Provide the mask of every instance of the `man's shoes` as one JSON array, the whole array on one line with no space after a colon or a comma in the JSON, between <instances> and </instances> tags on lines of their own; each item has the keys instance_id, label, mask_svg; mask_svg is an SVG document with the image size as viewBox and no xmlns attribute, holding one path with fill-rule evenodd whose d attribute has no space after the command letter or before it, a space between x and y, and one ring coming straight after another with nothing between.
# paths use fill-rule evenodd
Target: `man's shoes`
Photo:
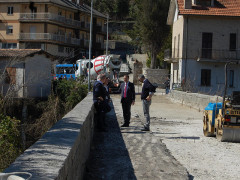
<instances>
[{"instance_id":1,"label":"man's shoes","mask_svg":"<svg viewBox=\"0 0 240 180\"><path fill-rule=\"evenodd\" d=\"M148 127L145 127L141 128L141 131L150 131L150 128Z\"/></svg>"},{"instance_id":2,"label":"man's shoes","mask_svg":"<svg viewBox=\"0 0 240 180\"><path fill-rule=\"evenodd\" d=\"M121 127L129 127L129 124L125 124L125 122L122 126L121 124Z\"/></svg>"}]
</instances>

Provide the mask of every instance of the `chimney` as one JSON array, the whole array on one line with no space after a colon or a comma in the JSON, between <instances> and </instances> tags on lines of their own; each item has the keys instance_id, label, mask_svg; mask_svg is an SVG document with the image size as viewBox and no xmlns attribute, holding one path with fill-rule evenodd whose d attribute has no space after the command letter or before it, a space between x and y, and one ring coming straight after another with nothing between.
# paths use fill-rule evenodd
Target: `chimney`
<instances>
[{"instance_id":1,"label":"chimney","mask_svg":"<svg viewBox=\"0 0 240 180\"><path fill-rule=\"evenodd\" d=\"M187 9L192 9L192 0L184 0L184 8Z\"/></svg>"}]
</instances>

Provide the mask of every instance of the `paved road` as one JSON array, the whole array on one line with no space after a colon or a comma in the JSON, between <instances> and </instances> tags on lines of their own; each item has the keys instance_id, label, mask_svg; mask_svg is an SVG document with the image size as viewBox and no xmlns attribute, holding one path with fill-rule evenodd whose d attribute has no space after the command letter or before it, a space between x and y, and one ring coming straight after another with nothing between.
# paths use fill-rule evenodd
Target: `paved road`
<instances>
[{"instance_id":1,"label":"paved road","mask_svg":"<svg viewBox=\"0 0 240 180\"><path fill-rule=\"evenodd\" d=\"M150 132L145 133L140 131L141 126L141 122L139 118L134 118L130 128L120 129L120 124L118 123L122 121L122 111L119 105L119 95L115 96L112 96L115 109L108 113L106 118L108 127L107 126L108 132L96 132L89 160L87 164L87 169L85 179L95 180L100 179L106 179L113 180L117 179L128 180L141 179L145 180L149 179L178 180L183 180L188 179L188 175L187 171L171 154L161 140L161 139ZM140 98L138 104L140 103Z\"/></svg>"},{"instance_id":2,"label":"paved road","mask_svg":"<svg viewBox=\"0 0 240 180\"><path fill-rule=\"evenodd\" d=\"M137 96L136 103L132 108L132 117L130 127L126 128L118 128L123 122L121 105L119 102L119 95L112 95L113 103L115 109L108 116L108 125L109 132L105 133L98 133L95 139L95 146L92 150L92 159L89 163L95 168L88 166L89 175L95 179L161 179L165 180L180 179L188 179L201 180L212 179L220 180L225 179L234 180L240 179L239 169L240 161L240 143L229 143L219 142L214 138L208 138L203 136L202 129L202 117L203 113L185 106L171 102L167 97L161 93L157 93L158 95L154 97L150 110L151 118L151 132L146 133L139 131L144 121L142 110L142 105L139 96Z\"/></svg>"}]
</instances>

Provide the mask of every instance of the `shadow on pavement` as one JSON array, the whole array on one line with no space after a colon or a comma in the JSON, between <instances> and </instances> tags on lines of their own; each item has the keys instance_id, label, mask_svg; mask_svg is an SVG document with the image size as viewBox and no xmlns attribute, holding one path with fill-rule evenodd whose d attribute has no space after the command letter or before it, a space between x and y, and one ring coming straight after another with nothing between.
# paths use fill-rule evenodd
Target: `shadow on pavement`
<instances>
[{"instance_id":1,"label":"shadow on pavement","mask_svg":"<svg viewBox=\"0 0 240 180\"><path fill-rule=\"evenodd\" d=\"M97 132L95 131L92 145L90 155L88 161L86 165L86 169L84 179L91 180L99 180L103 179L110 180L120 179L127 180L136 180L136 175L135 177L133 166L127 149L122 136L117 119L113 105L111 103L112 110L107 114L105 119L107 127L107 132Z\"/></svg>"},{"instance_id":2,"label":"shadow on pavement","mask_svg":"<svg viewBox=\"0 0 240 180\"><path fill-rule=\"evenodd\" d=\"M199 140L201 138L199 137L169 137L166 139L186 139Z\"/></svg>"}]
</instances>

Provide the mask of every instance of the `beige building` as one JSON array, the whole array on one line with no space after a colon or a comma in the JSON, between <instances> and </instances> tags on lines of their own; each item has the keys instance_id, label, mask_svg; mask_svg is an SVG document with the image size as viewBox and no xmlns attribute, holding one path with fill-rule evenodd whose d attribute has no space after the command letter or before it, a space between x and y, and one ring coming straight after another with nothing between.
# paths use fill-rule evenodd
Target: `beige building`
<instances>
[{"instance_id":1,"label":"beige building","mask_svg":"<svg viewBox=\"0 0 240 180\"><path fill-rule=\"evenodd\" d=\"M0 0L0 49L41 49L55 56L59 56L59 60L79 59L83 56L88 56L90 23L90 7L75 0ZM93 12L93 28L92 55L95 56L103 54L104 50L104 41L106 34L106 30L104 24L106 16L95 10Z\"/></svg>"},{"instance_id":2,"label":"beige building","mask_svg":"<svg viewBox=\"0 0 240 180\"><path fill-rule=\"evenodd\" d=\"M165 52L165 61L171 62L171 88L175 88L179 86L184 86L188 91L199 92L210 94L222 94L225 80L224 69L226 62L240 60L240 36L239 32L240 28L240 0L171 0L167 22L168 25L172 25L172 49ZM232 91L240 91L240 65L231 65L228 71L228 85L229 93Z\"/></svg>"}]
</instances>

